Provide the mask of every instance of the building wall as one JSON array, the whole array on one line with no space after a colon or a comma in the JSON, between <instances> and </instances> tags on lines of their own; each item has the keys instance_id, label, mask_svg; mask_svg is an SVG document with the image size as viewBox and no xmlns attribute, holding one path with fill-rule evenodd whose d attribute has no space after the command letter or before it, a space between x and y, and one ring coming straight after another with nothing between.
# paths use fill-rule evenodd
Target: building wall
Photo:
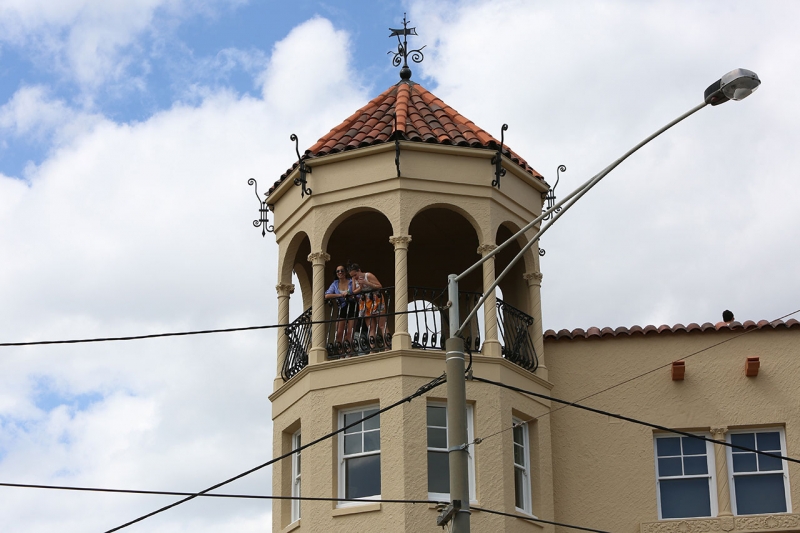
<instances>
[{"instance_id":1,"label":"building wall","mask_svg":"<svg viewBox=\"0 0 800 533\"><path fill-rule=\"evenodd\" d=\"M545 342L550 379L554 382L553 396L570 401L578 400L630 379L636 379L580 401L585 405L683 430L694 430L785 427L788 457L800 457L800 328L768 327L743 334L742 328L686 332L639 333L589 338L580 335L557 340L550 334ZM800 530L800 515L746 518L742 517L707 520L658 520L653 429L570 407L560 408L554 403L552 420L555 516L557 521L614 532L671 533L710 531ZM791 502L794 513L800 512L800 465L789 463ZM685 359L685 380L673 382L669 365L637 379L640 374L679 359ZM745 358L758 355L761 365L758 377L745 377ZM724 493L725 476L717 476L718 493ZM720 496L719 508L722 515L725 505Z\"/></svg>"}]
</instances>

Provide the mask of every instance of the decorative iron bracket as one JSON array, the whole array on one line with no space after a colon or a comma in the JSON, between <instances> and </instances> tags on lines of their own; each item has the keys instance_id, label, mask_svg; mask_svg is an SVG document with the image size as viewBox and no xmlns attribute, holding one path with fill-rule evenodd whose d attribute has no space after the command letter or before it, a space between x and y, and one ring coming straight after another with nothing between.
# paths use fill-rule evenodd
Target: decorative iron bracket
<instances>
[{"instance_id":1,"label":"decorative iron bracket","mask_svg":"<svg viewBox=\"0 0 800 533\"><path fill-rule=\"evenodd\" d=\"M404 12L403 29L397 29L389 28L391 32L390 37L397 36L398 44L397 52L390 51L386 54L393 54L392 65L398 67L402 61L403 66L400 71L400 78L408 81L411 77L411 71L407 62L409 55L414 63L421 63L424 58L422 51L426 46L413 50L408 50L407 39L408 35L418 36L415 27L408 28L407 25L410 21L406 21L406 15ZM399 40L402 34L403 40Z\"/></svg>"},{"instance_id":2,"label":"decorative iron bracket","mask_svg":"<svg viewBox=\"0 0 800 533\"><path fill-rule=\"evenodd\" d=\"M306 164L304 159L300 156L299 149L299 140L296 134L292 133L290 136L290 140L295 142L295 146L297 157L298 157L300 177L294 179L294 185L301 187L301 198L303 198L306 194L310 196L312 194L312 190L307 187L307 174L312 173L312 168Z\"/></svg>"},{"instance_id":3,"label":"decorative iron bracket","mask_svg":"<svg viewBox=\"0 0 800 533\"><path fill-rule=\"evenodd\" d=\"M266 232L274 232L274 225L269 224L268 215L269 210L274 212L274 205L267 203L265 194L265 200L261 200L257 190L257 182L253 177L248 180L248 185L253 185L255 190L255 194L260 203L259 214L260 212L260 218L256 220L253 220L253 227L262 227L262 237L266 236Z\"/></svg>"},{"instance_id":4,"label":"decorative iron bracket","mask_svg":"<svg viewBox=\"0 0 800 533\"><path fill-rule=\"evenodd\" d=\"M508 130L508 125L503 123L501 130L501 143L500 148L493 157L490 162L491 164L495 166L495 178L492 182L492 186L500 189L500 178L506 175L506 170L502 166L502 155L504 143L504 132Z\"/></svg>"},{"instance_id":5,"label":"decorative iron bracket","mask_svg":"<svg viewBox=\"0 0 800 533\"><path fill-rule=\"evenodd\" d=\"M557 181L547 192L542 194L542 199L547 203L542 207L546 210L552 209L555 204L556 199L555 190L560 180L560 172L566 172L567 168L564 164L557 166ZM542 220L548 220L561 211L560 206L552 213L548 213Z\"/></svg>"}]
</instances>

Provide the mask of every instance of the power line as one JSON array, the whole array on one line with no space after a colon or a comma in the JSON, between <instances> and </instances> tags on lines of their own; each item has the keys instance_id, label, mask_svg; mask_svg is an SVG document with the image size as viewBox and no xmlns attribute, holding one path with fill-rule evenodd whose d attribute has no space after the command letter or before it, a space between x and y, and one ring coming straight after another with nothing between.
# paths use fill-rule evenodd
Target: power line
<instances>
[{"instance_id":1,"label":"power line","mask_svg":"<svg viewBox=\"0 0 800 533\"><path fill-rule=\"evenodd\" d=\"M609 533L609 532L602 530L573 525L536 518L531 516L527 516L519 514L515 514L492 510L481 507L473 506L469 508L492 514L522 519L529 521L543 523L558 526L574 529L596 533Z\"/></svg>"},{"instance_id":2,"label":"power line","mask_svg":"<svg viewBox=\"0 0 800 533\"><path fill-rule=\"evenodd\" d=\"M473 377L473 381L478 381L490 384L525 394L536 397L549 400L569 406L595 413L600 414L667 432L678 434L684 436L698 439L736 449L780 459L800 464L800 459L796 459L778 454L762 451L694 434L680 430L648 422L603 410L594 408L546 395L523 389L502 383L478 377Z\"/></svg>"},{"instance_id":3,"label":"power line","mask_svg":"<svg viewBox=\"0 0 800 533\"><path fill-rule=\"evenodd\" d=\"M195 493L189 492L142 490L132 489L119 489L53 485L8 483L0 482L0 487L44 489L54 490L91 492L133 494L178 496L194 496L239 499L297 500L306 501L322 501L369 502L421 504L430 504L449 503L433 500L415 500L393 499L366 500L355 498L342 498L320 497L260 495L244 494Z\"/></svg>"},{"instance_id":4,"label":"power line","mask_svg":"<svg viewBox=\"0 0 800 533\"><path fill-rule=\"evenodd\" d=\"M580 402L641 378L657 371L671 366L672 361L622 381L603 389L577 399L573 402ZM726 343L737 339L745 335L761 329L762 328L754 327L734 336L696 351L690 354L680 357L679 360L684 360ZM513 425L475 440L482 441L514 428L516 426ZM785 319L795 314L800 313L800 309L784 315L769 322L771 324ZM569 404L552 409L538 418L548 416L568 406ZM536 420L537 416L524 421L524 423ZM537 340L543 338L539 337Z\"/></svg>"},{"instance_id":5,"label":"power line","mask_svg":"<svg viewBox=\"0 0 800 533\"><path fill-rule=\"evenodd\" d=\"M301 446L269 461L196 493L193 493L178 501L141 516L105 532L110 533L117 531L155 515L177 506L248 475L303 450L326 440L346 430L380 414L412 400L424 394L446 382L446 376L443 374L422 386L414 393L392 404L339 429Z\"/></svg>"}]
</instances>

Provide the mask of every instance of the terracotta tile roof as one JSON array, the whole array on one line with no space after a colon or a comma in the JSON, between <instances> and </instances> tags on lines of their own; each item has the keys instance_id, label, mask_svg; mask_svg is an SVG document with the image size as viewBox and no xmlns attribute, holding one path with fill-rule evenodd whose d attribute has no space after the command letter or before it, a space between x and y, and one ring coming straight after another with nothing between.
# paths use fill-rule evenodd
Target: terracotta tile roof
<instances>
[{"instance_id":1,"label":"terracotta tile roof","mask_svg":"<svg viewBox=\"0 0 800 533\"><path fill-rule=\"evenodd\" d=\"M420 85L413 82L401 81L376 97L320 139L305 152L305 157L312 158L393 141L397 138L401 140L497 150L500 146L499 141ZM504 154L525 171L535 177L543 179L525 160L504 145ZM299 165L295 162L269 190L269 194Z\"/></svg>"},{"instance_id":2,"label":"terracotta tile roof","mask_svg":"<svg viewBox=\"0 0 800 533\"><path fill-rule=\"evenodd\" d=\"M781 320L771 321L763 320L756 322L747 320L743 323L735 321L728 325L722 322L716 324L706 323L699 325L693 322L687 326L679 323L671 327L667 325L656 326L650 325L643 327L636 325L632 327L619 327L615 329L608 327L602 328L592 327L587 330L578 328L571 331L564 329L557 331L551 329L544 332L544 338L549 340L614 337L622 335L632 336L636 334L647 335L652 333L659 334L716 330L724 330L743 331L753 329L765 329L770 327L774 329L785 328L785 329L800 328L800 321L793 319L786 321Z\"/></svg>"}]
</instances>

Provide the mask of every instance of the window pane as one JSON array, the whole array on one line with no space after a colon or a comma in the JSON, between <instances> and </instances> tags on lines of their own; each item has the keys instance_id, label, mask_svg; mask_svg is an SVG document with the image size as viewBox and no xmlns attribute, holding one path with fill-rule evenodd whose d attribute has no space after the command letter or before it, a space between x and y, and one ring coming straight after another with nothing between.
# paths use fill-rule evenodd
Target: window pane
<instances>
[{"instance_id":1,"label":"window pane","mask_svg":"<svg viewBox=\"0 0 800 533\"><path fill-rule=\"evenodd\" d=\"M675 476L682 476L681 458L677 457L675 458L658 458L658 471L660 477Z\"/></svg>"},{"instance_id":2,"label":"window pane","mask_svg":"<svg viewBox=\"0 0 800 533\"><path fill-rule=\"evenodd\" d=\"M446 427L446 408L437 406L427 406L427 426L433 426Z\"/></svg>"},{"instance_id":3,"label":"window pane","mask_svg":"<svg viewBox=\"0 0 800 533\"><path fill-rule=\"evenodd\" d=\"M524 447L514 444L514 461L517 465L524 466L526 463L524 455Z\"/></svg>"},{"instance_id":4,"label":"window pane","mask_svg":"<svg viewBox=\"0 0 800 533\"><path fill-rule=\"evenodd\" d=\"M659 481L661 501L662 518L686 518L711 516L709 485L709 478L694 478L690 479L663 480Z\"/></svg>"},{"instance_id":5,"label":"window pane","mask_svg":"<svg viewBox=\"0 0 800 533\"><path fill-rule=\"evenodd\" d=\"M364 452L376 451L380 449L380 430L376 431L371 431L364 433Z\"/></svg>"},{"instance_id":6,"label":"window pane","mask_svg":"<svg viewBox=\"0 0 800 533\"><path fill-rule=\"evenodd\" d=\"M757 470L756 463L756 454L752 453L732 453L733 463L733 468L734 472L754 472Z\"/></svg>"},{"instance_id":7,"label":"window pane","mask_svg":"<svg viewBox=\"0 0 800 533\"><path fill-rule=\"evenodd\" d=\"M758 471L767 471L782 470L782 460L777 458L772 457L763 455L758 455ZM780 454L780 451L770 452L773 453Z\"/></svg>"},{"instance_id":8,"label":"window pane","mask_svg":"<svg viewBox=\"0 0 800 533\"><path fill-rule=\"evenodd\" d=\"M787 512L786 497L784 487L783 474L768 474L766 475L758 475L738 476L734 477L737 509L737 514L755 514Z\"/></svg>"},{"instance_id":9,"label":"window pane","mask_svg":"<svg viewBox=\"0 0 800 533\"><path fill-rule=\"evenodd\" d=\"M521 469L516 468L514 469L515 475L515 506L520 509L525 509L524 486L526 479L524 473Z\"/></svg>"},{"instance_id":10,"label":"window pane","mask_svg":"<svg viewBox=\"0 0 800 533\"><path fill-rule=\"evenodd\" d=\"M671 437L669 438L659 438L656 440L657 454L659 457L668 456L677 456L681 454L680 443L680 437Z\"/></svg>"},{"instance_id":11,"label":"window pane","mask_svg":"<svg viewBox=\"0 0 800 533\"><path fill-rule=\"evenodd\" d=\"M344 425L345 427L363 418L363 413L359 411L359 412L348 413L344 415ZM361 423L346 430L345 429L345 433L351 433L358 432L362 431L362 425Z\"/></svg>"},{"instance_id":12,"label":"window pane","mask_svg":"<svg viewBox=\"0 0 800 533\"><path fill-rule=\"evenodd\" d=\"M737 446L741 446L746 447L751 449L755 449L755 435L752 433L748 433L744 434L731 434L731 443Z\"/></svg>"},{"instance_id":13,"label":"window pane","mask_svg":"<svg viewBox=\"0 0 800 533\"><path fill-rule=\"evenodd\" d=\"M345 463L345 498L359 498L380 495L380 455L369 456L347 459Z\"/></svg>"},{"instance_id":14,"label":"window pane","mask_svg":"<svg viewBox=\"0 0 800 533\"><path fill-rule=\"evenodd\" d=\"M448 454L443 452L434 452L428 451L428 492L449 493L449 461Z\"/></svg>"},{"instance_id":15,"label":"window pane","mask_svg":"<svg viewBox=\"0 0 800 533\"><path fill-rule=\"evenodd\" d=\"M523 430L524 426L517 426L513 428L513 439L514 443L522 447L524 443L524 439Z\"/></svg>"},{"instance_id":16,"label":"window pane","mask_svg":"<svg viewBox=\"0 0 800 533\"><path fill-rule=\"evenodd\" d=\"M683 453L685 455L706 455L706 442L702 440L694 438L686 437L682 437Z\"/></svg>"},{"instance_id":17,"label":"window pane","mask_svg":"<svg viewBox=\"0 0 800 533\"><path fill-rule=\"evenodd\" d=\"M763 451L778 451L781 449L779 432L765 432L756 434L757 446L756 450Z\"/></svg>"},{"instance_id":18,"label":"window pane","mask_svg":"<svg viewBox=\"0 0 800 533\"><path fill-rule=\"evenodd\" d=\"M708 466L706 456L702 455L703 456L692 456L684 458L684 475L699 475L708 473Z\"/></svg>"},{"instance_id":19,"label":"window pane","mask_svg":"<svg viewBox=\"0 0 800 533\"><path fill-rule=\"evenodd\" d=\"M363 424L365 430L374 429L378 429L380 426L380 414L374 417L364 421ZM363 417L369 416L377 412L379 409L371 409L363 412Z\"/></svg>"},{"instance_id":20,"label":"window pane","mask_svg":"<svg viewBox=\"0 0 800 533\"><path fill-rule=\"evenodd\" d=\"M344 454L348 455L362 452L362 446L361 433L351 435L344 435Z\"/></svg>"},{"instance_id":21,"label":"window pane","mask_svg":"<svg viewBox=\"0 0 800 533\"><path fill-rule=\"evenodd\" d=\"M430 426L427 430L428 440L428 447L439 448L447 449L447 433L446 429L442 428L430 428Z\"/></svg>"}]
</instances>

